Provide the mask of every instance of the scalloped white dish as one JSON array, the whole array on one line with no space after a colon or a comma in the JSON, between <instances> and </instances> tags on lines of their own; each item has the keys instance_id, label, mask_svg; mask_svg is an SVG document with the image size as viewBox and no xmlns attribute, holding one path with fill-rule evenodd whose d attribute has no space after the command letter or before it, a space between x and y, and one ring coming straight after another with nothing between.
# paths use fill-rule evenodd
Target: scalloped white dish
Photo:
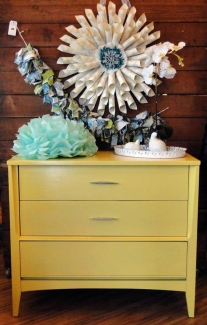
<instances>
[{"instance_id":1,"label":"scalloped white dish","mask_svg":"<svg viewBox=\"0 0 207 325\"><path fill-rule=\"evenodd\" d=\"M118 146L114 146L114 150L115 154L123 156L125 156L137 158L146 158L163 159L176 158L180 158L184 157L187 149L186 148L170 146L167 147L167 151L149 151L148 147L144 145L142 147L141 145L141 150L126 149L125 150L123 145L116 145Z\"/></svg>"}]
</instances>

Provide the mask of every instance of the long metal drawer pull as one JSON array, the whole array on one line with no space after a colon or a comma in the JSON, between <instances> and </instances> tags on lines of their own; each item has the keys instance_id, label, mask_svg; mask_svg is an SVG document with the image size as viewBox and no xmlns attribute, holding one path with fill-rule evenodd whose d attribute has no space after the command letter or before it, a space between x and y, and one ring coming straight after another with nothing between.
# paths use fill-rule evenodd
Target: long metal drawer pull
<instances>
[{"instance_id":1,"label":"long metal drawer pull","mask_svg":"<svg viewBox=\"0 0 207 325\"><path fill-rule=\"evenodd\" d=\"M89 219L97 221L111 221L118 220L118 218L114 217L92 217Z\"/></svg>"},{"instance_id":2,"label":"long metal drawer pull","mask_svg":"<svg viewBox=\"0 0 207 325\"><path fill-rule=\"evenodd\" d=\"M105 184L103 185L108 184L120 184L118 182L104 181L93 181L89 183L92 184Z\"/></svg>"}]
</instances>

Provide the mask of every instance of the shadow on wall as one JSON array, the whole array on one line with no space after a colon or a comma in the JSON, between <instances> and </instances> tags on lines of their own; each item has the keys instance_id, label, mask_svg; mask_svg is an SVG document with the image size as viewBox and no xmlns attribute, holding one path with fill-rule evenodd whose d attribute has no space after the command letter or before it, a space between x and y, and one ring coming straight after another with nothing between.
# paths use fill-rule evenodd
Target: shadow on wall
<instances>
[{"instance_id":1,"label":"shadow on wall","mask_svg":"<svg viewBox=\"0 0 207 325\"><path fill-rule=\"evenodd\" d=\"M202 139L201 155L201 166L202 168L200 169L207 169L207 124L206 124L204 132L203 141Z\"/></svg>"}]
</instances>

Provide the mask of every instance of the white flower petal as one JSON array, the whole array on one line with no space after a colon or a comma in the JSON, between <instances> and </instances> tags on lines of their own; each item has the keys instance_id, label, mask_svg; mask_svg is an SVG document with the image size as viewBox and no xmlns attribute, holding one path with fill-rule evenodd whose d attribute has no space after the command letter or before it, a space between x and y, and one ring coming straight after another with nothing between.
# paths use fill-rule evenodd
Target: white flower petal
<instances>
[{"instance_id":1,"label":"white flower petal","mask_svg":"<svg viewBox=\"0 0 207 325\"><path fill-rule=\"evenodd\" d=\"M164 76L164 77L168 79L172 79L175 75L176 74L176 70L172 67L168 67Z\"/></svg>"}]
</instances>

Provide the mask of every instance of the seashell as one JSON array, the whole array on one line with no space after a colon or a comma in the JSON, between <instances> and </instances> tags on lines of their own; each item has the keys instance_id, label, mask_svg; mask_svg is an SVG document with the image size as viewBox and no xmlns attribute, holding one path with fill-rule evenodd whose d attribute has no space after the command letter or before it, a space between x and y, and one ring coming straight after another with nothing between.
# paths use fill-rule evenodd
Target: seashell
<instances>
[{"instance_id":1,"label":"seashell","mask_svg":"<svg viewBox=\"0 0 207 325\"><path fill-rule=\"evenodd\" d=\"M152 151L166 151L167 149L165 142L159 139L157 139L157 133L155 132L154 131L151 135L149 142L149 150Z\"/></svg>"},{"instance_id":2,"label":"seashell","mask_svg":"<svg viewBox=\"0 0 207 325\"><path fill-rule=\"evenodd\" d=\"M124 145L124 149L137 150L141 150L140 143L140 142L141 141L137 140L134 142L129 142Z\"/></svg>"}]
</instances>

